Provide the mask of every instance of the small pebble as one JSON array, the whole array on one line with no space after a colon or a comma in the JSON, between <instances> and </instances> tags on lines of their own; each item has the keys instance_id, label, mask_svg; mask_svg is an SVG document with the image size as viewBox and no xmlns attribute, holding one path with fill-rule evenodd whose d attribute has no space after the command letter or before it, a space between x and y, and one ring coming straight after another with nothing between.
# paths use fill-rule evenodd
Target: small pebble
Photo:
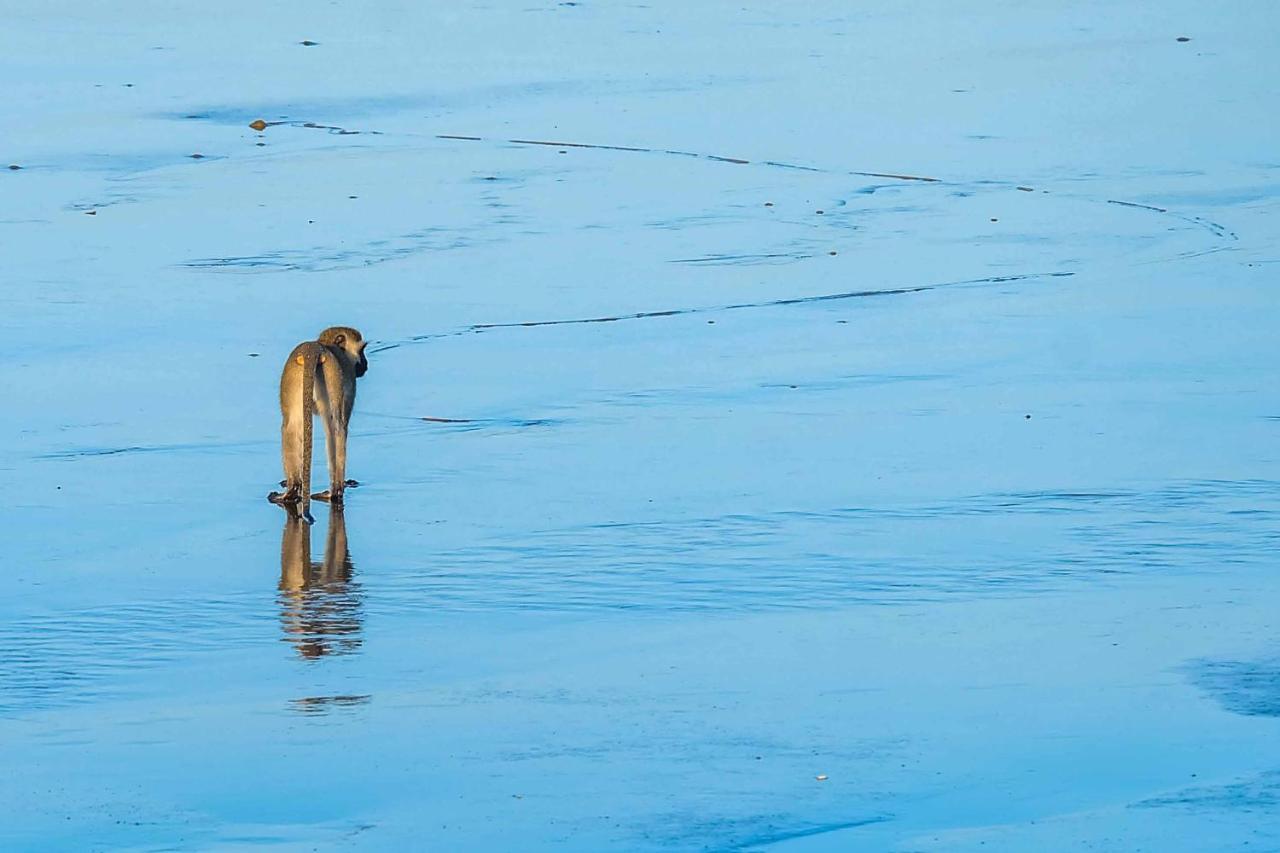
<instances>
[{"instance_id":1,"label":"small pebble","mask_svg":"<svg viewBox=\"0 0 1280 853\"><path fill-rule=\"evenodd\" d=\"M19 165L15 164L10 164L8 167L9 170L14 171L20 170L23 168Z\"/></svg>"},{"instance_id":2,"label":"small pebble","mask_svg":"<svg viewBox=\"0 0 1280 853\"><path fill-rule=\"evenodd\" d=\"M827 253L831 256L835 256L838 253L834 250L832 250Z\"/></svg>"},{"instance_id":3,"label":"small pebble","mask_svg":"<svg viewBox=\"0 0 1280 853\"><path fill-rule=\"evenodd\" d=\"M265 130L268 125L263 119L258 119L247 125L252 129L259 131Z\"/></svg>"},{"instance_id":4,"label":"small pebble","mask_svg":"<svg viewBox=\"0 0 1280 853\"><path fill-rule=\"evenodd\" d=\"M990 221L994 223L994 222L998 222L998 219L996 218L991 218Z\"/></svg>"},{"instance_id":5,"label":"small pebble","mask_svg":"<svg viewBox=\"0 0 1280 853\"><path fill-rule=\"evenodd\" d=\"M1183 43L1189 42L1191 39L1188 37L1183 36L1177 38L1176 41Z\"/></svg>"},{"instance_id":6,"label":"small pebble","mask_svg":"<svg viewBox=\"0 0 1280 853\"><path fill-rule=\"evenodd\" d=\"M192 159L204 159L205 155L198 153L194 153L188 156Z\"/></svg>"},{"instance_id":7,"label":"small pebble","mask_svg":"<svg viewBox=\"0 0 1280 853\"><path fill-rule=\"evenodd\" d=\"M315 46L319 43L309 40L304 40L299 43L303 46Z\"/></svg>"},{"instance_id":8,"label":"small pebble","mask_svg":"<svg viewBox=\"0 0 1280 853\"><path fill-rule=\"evenodd\" d=\"M766 207L773 207L775 203L771 202L765 202L764 205Z\"/></svg>"},{"instance_id":9,"label":"small pebble","mask_svg":"<svg viewBox=\"0 0 1280 853\"><path fill-rule=\"evenodd\" d=\"M819 210L816 210L816 214L820 215L824 214L824 210L820 209L817 209Z\"/></svg>"}]
</instances>

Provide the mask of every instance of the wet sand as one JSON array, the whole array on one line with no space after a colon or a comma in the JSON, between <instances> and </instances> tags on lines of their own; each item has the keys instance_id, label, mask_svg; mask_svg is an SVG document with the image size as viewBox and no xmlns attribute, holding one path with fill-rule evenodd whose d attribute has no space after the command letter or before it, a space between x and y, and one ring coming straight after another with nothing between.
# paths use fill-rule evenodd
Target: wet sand
<instances>
[{"instance_id":1,"label":"wet sand","mask_svg":"<svg viewBox=\"0 0 1280 853\"><path fill-rule=\"evenodd\" d=\"M1274 11L1254 3L1220 14L1191 3L954 9L942 4L654 7L551 3L522 7L269 9L236 2L214 14L194 4L111 13L55 3L9 12L0 39L0 76L14 105L1 120L0 217L9 415L0 421L8 565L0 577L0 846L6 849L674 849L679 850L1272 849L1280 780L1277 444L1277 196ZM331 323L354 324L374 341L353 424L348 510L292 528L263 497L279 477L275 375L292 345Z\"/></svg>"}]
</instances>

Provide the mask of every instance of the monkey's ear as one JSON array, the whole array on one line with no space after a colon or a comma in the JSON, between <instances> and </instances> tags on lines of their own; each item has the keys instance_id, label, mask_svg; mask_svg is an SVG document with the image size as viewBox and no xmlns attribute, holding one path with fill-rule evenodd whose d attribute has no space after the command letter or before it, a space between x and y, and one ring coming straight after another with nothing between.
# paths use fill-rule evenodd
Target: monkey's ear
<instances>
[{"instance_id":1,"label":"monkey's ear","mask_svg":"<svg viewBox=\"0 0 1280 853\"><path fill-rule=\"evenodd\" d=\"M340 346L345 343L345 335L340 333L335 336L334 340L334 344Z\"/></svg>"}]
</instances>

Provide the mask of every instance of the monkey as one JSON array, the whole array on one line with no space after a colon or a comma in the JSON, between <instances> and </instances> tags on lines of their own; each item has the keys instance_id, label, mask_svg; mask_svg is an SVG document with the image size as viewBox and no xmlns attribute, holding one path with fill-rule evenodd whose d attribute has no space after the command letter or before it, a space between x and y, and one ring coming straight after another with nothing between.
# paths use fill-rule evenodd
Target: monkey
<instances>
[{"instance_id":1,"label":"monkey","mask_svg":"<svg viewBox=\"0 0 1280 853\"><path fill-rule=\"evenodd\" d=\"M301 343L294 348L284 365L280 383L280 401L282 416L282 455L285 478L281 483L286 492L271 492L267 498L312 524L310 501L314 499L342 505L345 487L355 483L345 478L348 427L355 400L356 380L367 373L368 363L364 352L366 344L360 332L352 327L336 326L323 330L316 340ZM327 491L311 494L311 475L313 419L317 414L321 418L325 431L330 486Z\"/></svg>"}]
</instances>

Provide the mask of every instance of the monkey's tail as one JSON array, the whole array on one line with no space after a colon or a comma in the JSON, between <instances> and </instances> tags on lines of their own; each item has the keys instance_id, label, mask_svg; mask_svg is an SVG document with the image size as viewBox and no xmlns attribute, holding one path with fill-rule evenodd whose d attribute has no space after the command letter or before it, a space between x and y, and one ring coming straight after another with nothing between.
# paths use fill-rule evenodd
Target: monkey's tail
<instances>
[{"instance_id":1,"label":"monkey's tail","mask_svg":"<svg viewBox=\"0 0 1280 853\"><path fill-rule=\"evenodd\" d=\"M300 507L303 518L310 524L313 520L310 510L313 431L313 423L315 406L314 397L314 385L317 366L321 357L317 346L308 346L305 352L302 367L303 373L301 386L302 392L302 468L301 472L302 482L302 493L300 497Z\"/></svg>"}]
</instances>

